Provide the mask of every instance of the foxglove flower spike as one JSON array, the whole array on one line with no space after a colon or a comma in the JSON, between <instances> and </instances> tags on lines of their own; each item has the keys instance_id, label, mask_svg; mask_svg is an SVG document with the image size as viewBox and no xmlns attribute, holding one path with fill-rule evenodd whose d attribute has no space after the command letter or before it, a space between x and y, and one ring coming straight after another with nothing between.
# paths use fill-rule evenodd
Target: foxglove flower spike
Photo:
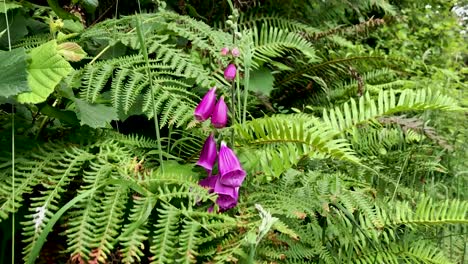
<instances>
[{"instance_id":1,"label":"foxglove flower spike","mask_svg":"<svg viewBox=\"0 0 468 264\"><path fill-rule=\"evenodd\" d=\"M204 121L208 119L211 115L215 106L216 100L216 87L214 87L208 91L197 106L194 113L195 117L198 121Z\"/></svg>"},{"instance_id":2,"label":"foxglove flower spike","mask_svg":"<svg viewBox=\"0 0 468 264\"><path fill-rule=\"evenodd\" d=\"M245 177L246 177L246 173L241 166L239 161L237 157L233 151L228 147L224 141L222 141L220 149L218 159L218 166L220 177L219 181L224 185L234 187L239 187L242 183Z\"/></svg>"},{"instance_id":3,"label":"foxglove flower spike","mask_svg":"<svg viewBox=\"0 0 468 264\"><path fill-rule=\"evenodd\" d=\"M210 172L211 172L217 156L217 152L216 141L215 141L213 133L211 133L209 137L206 140L204 144L198 161L197 164L198 165L203 167Z\"/></svg>"},{"instance_id":4,"label":"foxglove flower spike","mask_svg":"<svg viewBox=\"0 0 468 264\"><path fill-rule=\"evenodd\" d=\"M211 117L211 121L212 125L216 128L221 128L225 127L227 123L228 115L227 113L228 109L223 96L218 100L214 109Z\"/></svg>"},{"instance_id":5,"label":"foxglove flower spike","mask_svg":"<svg viewBox=\"0 0 468 264\"><path fill-rule=\"evenodd\" d=\"M238 197L239 187L234 187L223 185L220 180L218 180L215 185L214 190L214 192L218 194L218 198L216 202L219 206L221 210L227 210L237 205Z\"/></svg>"}]
</instances>

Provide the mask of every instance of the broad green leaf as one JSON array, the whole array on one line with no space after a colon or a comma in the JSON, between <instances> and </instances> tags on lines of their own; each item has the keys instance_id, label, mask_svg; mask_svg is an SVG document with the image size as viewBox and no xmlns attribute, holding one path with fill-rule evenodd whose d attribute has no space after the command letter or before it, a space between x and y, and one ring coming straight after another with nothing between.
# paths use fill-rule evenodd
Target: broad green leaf
<instances>
[{"instance_id":1,"label":"broad green leaf","mask_svg":"<svg viewBox=\"0 0 468 264\"><path fill-rule=\"evenodd\" d=\"M19 48L13 50L9 52L5 51L0 51L0 97L7 97L14 96L20 93L24 92L31 91L28 86L27 77L27 64L26 60L27 56L23 48Z\"/></svg>"},{"instance_id":2,"label":"broad green leaf","mask_svg":"<svg viewBox=\"0 0 468 264\"><path fill-rule=\"evenodd\" d=\"M66 42L58 45L58 53L63 56L66 60L71 61L75 61L73 62L79 61L85 57L86 56L86 52L76 43L72 42Z\"/></svg>"},{"instance_id":3,"label":"broad green leaf","mask_svg":"<svg viewBox=\"0 0 468 264\"><path fill-rule=\"evenodd\" d=\"M83 6L88 13L93 13L97 7L99 3L98 0L82 0L80 1Z\"/></svg>"},{"instance_id":4,"label":"broad green leaf","mask_svg":"<svg viewBox=\"0 0 468 264\"><path fill-rule=\"evenodd\" d=\"M250 81L250 85L249 90L252 91L264 94L268 96L269 96L272 90L273 90L273 86L274 78L271 72L268 68L262 67L264 68L261 68L251 72Z\"/></svg>"},{"instance_id":5,"label":"broad green leaf","mask_svg":"<svg viewBox=\"0 0 468 264\"><path fill-rule=\"evenodd\" d=\"M31 62L28 68L28 84L32 91L33 92L23 93L18 95L18 101L21 103L39 103L45 101L49 95L53 92L57 84L73 70L71 66L63 57L58 54L55 39L42 45L32 50L30 55L31 57Z\"/></svg>"},{"instance_id":6,"label":"broad green leaf","mask_svg":"<svg viewBox=\"0 0 468 264\"><path fill-rule=\"evenodd\" d=\"M12 9L20 8L23 7L19 4L14 2L5 3L4 1L0 1L0 13L4 13L9 10Z\"/></svg>"},{"instance_id":7,"label":"broad green leaf","mask_svg":"<svg viewBox=\"0 0 468 264\"><path fill-rule=\"evenodd\" d=\"M81 120L80 125L87 125L93 128L105 127L113 120L117 120L118 118L117 114L115 109L101 104L91 104L85 101L78 99L75 100L77 112L77 117Z\"/></svg>"}]
</instances>

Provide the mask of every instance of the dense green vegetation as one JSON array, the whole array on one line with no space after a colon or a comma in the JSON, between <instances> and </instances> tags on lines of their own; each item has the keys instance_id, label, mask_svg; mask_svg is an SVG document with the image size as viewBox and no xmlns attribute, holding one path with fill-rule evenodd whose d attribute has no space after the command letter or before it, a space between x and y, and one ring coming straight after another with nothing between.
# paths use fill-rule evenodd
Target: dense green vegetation
<instances>
[{"instance_id":1,"label":"dense green vegetation","mask_svg":"<svg viewBox=\"0 0 468 264\"><path fill-rule=\"evenodd\" d=\"M212 1L205 0L105 1L89 0L1 1L0 9L0 263L467 263L468 221L468 154L466 21L452 11L468 4L451 0L326 0L242 0Z\"/></svg>"}]
</instances>

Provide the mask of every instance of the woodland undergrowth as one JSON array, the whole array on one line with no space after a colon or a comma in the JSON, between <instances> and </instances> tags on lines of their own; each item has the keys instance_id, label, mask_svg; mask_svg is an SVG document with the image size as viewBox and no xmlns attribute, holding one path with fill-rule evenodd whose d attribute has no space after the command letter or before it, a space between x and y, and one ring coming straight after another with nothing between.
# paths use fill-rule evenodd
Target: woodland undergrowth
<instances>
[{"instance_id":1,"label":"woodland undergrowth","mask_svg":"<svg viewBox=\"0 0 468 264\"><path fill-rule=\"evenodd\" d=\"M416 263L467 263L468 220L467 81L466 17L456 15L452 9L464 6L462 2L439 0L415 1L360 0L300 1L230 1L133 1L77 0L64 5L54 1L1 1L0 13L0 263Z\"/></svg>"}]
</instances>

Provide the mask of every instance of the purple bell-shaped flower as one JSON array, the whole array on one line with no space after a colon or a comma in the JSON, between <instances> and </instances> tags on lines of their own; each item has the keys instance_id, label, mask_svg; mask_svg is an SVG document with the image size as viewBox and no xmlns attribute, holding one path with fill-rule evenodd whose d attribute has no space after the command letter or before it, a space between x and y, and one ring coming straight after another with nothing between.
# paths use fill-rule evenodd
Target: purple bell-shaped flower
<instances>
[{"instance_id":1,"label":"purple bell-shaped flower","mask_svg":"<svg viewBox=\"0 0 468 264\"><path fill-rule=\"evenodd\" d=\"M198 165L203 167L210 172L211 172L214 164L215 164L217 155L217 148L213 133L211 133L209 137L206 140L204 144L198 161L197 164Z\"/></svg>"},{"instance_id":2,"label":"purple bell-shaped flower","mask_svg":"<svg viewBox=\"0 0 468 264\"><path fill-rule=\"evenodd\" d=\"M228 109L223 96L218 100L218 101L212 113L211 120L212 125L216 128L222 128L226 126L228 118L228 114L227 113Z\"/></svg>"},{"instance_id":3,"label":"purple bell-shaped flower","mask_svg":"<svg viewBox=\"0 0 468 264\"><path fill-rule=\"evenodd\" d=\"M221 210L227 210L237 205L238 197L239 187L234 187L223 185L219 179L216 183L214 188L214 192L218 194L218 198L216 202L219 206Z\"/></svg>"},{"instance_id":4,"label":"purple bell-shaped flower","mask_svg":"<svg viewBox=\"0 0 468 264\"><path fill-rule=\"evenodd\" d=\"M219 175L212 175L214 176L209 176L204 179L203 179L199 181L199 185L208 189L210 193L214 191L215 187L216 184L219 178Z\"/></svg>"},{"instance_id":5,"label":"purple bell-shaped flower","mask_svg":"<svg viewBox=\"0 0 468 264\"><path fill-rule=\"evenodd\" d=\"M237 70L235 65L233 64L229 64L225 70L224 72L224 76L226 80L231 81L235 79Z\"/></svg>"},{"instance_id":6,"label":"purple bell-shaped flower","mask_svg":"<svg viewBox=\"0 0 468 264\"><path fill-rule=\"evenodd\" d=\"M241 166L239 161L237 157L233 151L228 147L224 141L222 141L220 149L218 159L218 166L220 177L220 182L224 185L232 187L239 187L242 183L245 177L246 177L246 173Z\"/></svg>"},{"instance_id":7,"label":"purple bell-shaped flower","mask_svg":"<svg viewBox=\"0 0 468 264\"><path fill-rule=\"evenodd\" d=\"M204 121L208 119L211 115L214 109L216 101L216 87L214 87L208 91L197 106L194 113L195 117L198 121Z\"/></svg>"}]
</instances>

